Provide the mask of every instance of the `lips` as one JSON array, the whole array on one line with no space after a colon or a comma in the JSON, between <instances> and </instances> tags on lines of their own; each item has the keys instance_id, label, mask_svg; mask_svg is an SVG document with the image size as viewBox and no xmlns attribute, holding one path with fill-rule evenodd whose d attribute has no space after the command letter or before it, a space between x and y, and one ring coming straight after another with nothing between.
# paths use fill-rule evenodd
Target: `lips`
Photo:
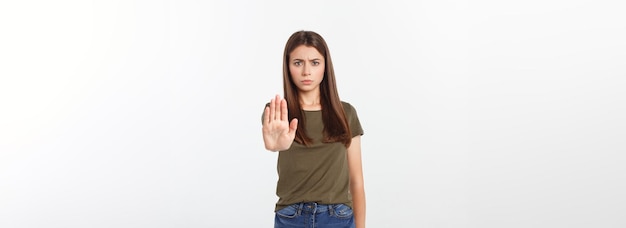
<instances>
[{"instance_id":1,"label":"lips","mask_svg":"<svg viewBox=\"0 0 626 228\"><path fill-rule=\"evenodd\" d=\"M312 84L313 81L311 80L303 80L301 81L304 85L308 85Z\"/></svg>"}]
</instances>

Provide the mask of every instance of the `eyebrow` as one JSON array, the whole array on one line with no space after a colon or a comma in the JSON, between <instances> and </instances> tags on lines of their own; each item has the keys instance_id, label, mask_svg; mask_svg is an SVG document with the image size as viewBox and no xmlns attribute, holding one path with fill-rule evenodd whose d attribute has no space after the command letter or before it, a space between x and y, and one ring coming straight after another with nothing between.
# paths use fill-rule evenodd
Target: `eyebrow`
<instances>
[{"instance_id":1,"label":"eyebrow","mask_svg":"<svg viewBox=\"0 0 626 228\"><path fill-rule=\"evenodd\" d=\"M318 58L314 58L316 59L312 59L309 61L319 61L322 59ZM303 59L299 59L295 58L297 59L293 59L293 61L305 61Z\"/></svg>"}]
</instances>

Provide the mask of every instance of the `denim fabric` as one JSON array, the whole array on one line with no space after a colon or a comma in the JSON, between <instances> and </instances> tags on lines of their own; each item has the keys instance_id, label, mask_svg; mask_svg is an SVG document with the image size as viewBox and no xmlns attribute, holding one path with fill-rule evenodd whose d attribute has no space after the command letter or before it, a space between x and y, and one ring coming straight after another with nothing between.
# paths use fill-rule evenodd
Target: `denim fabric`
<instances>
[{"instance_id":1,"label":"denim fabric","mask_svg":"<svg viewBox=\"0 0 626 228\"><path fill-rule=\"evenodd\" d=\"M350 207L343 204L333 204L301 203L297 203L286 207L276 212L275 219L275 228L353 228L355 227L354 223L353 212Z\"/></svg>"}]
</instances>

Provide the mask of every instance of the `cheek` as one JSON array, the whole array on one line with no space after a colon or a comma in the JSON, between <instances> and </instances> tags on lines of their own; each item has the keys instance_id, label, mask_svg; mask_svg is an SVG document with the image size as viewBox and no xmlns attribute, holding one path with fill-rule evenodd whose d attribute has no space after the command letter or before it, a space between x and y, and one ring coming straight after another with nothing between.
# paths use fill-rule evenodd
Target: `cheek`
<instances>
[{"instance_id":1,"label":"cheek","mask_svg":"<svg viewBox=\"0 0 626 228\"><path fill-rule=\"evenodd\" d=\"M322 65L316 69L317 71L315 72L318 77L323 77L324 73L325 73L325 69L324 65Z\"/></svg>"},{"instance_id":2,"label":"cheek","mask_svg":"<svg viewBox=\"0 0 626 228\"><path fill-rule=\"evenodd\" d=\"M293 68L291 67L290 66L289 71L291 75L291 77L293 77L297 75L298 75L299 72L297 68Z\"/></svg>"}]
</instances>

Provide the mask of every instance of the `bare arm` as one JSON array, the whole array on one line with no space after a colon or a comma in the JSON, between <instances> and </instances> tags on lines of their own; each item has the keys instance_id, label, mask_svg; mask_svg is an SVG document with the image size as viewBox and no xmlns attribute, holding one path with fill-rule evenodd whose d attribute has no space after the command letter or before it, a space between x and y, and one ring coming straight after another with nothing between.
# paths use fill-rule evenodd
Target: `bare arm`
<instances>
[{"instance_id":1,"label":"bare arm","mask_svg":"<svg viewBox=\"0 0 626 228\"><path fill-rule=\"evenodd\" d=\"M350 182L350 191L352 195L354 216L356 228L365 228L366 205L362 167L361 150L361 143L360 136L354 136L347 152L348 164L349 168Z\"/></svg>"},{"instance_id":2,"label":"bare arm","mask_svg":"<svg viewBox=\"0 0 626 228\"><path fill-rule=\"evenodd\" d=\"M274 151L280 151L289 149L294 139L297 128L298 120L294 118L290 123L288 120L288 112L286 100L282 99L278 95L270 101L270 106L265 108L264 113L263 125L262 130L264 143L267 150Z\"/></svg>"}]
</instances>

